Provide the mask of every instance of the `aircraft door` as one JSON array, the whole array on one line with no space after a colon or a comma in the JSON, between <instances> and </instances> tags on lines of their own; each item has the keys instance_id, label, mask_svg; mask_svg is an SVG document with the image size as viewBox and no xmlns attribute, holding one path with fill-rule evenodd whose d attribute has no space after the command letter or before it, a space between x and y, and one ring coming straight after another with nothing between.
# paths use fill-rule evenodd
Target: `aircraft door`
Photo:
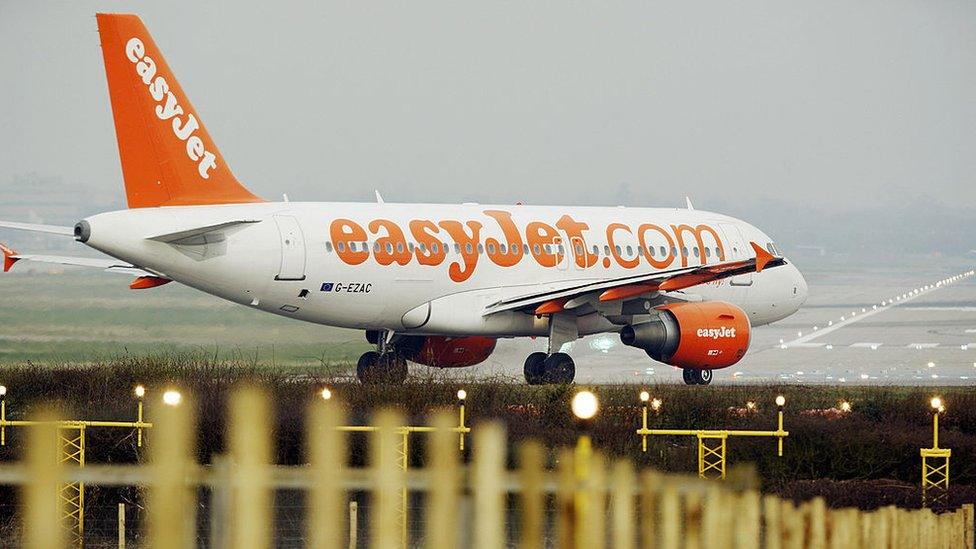
<instances>
[{"instance_id":1,"label":"aircraft door","mask_svg":"<svg viewBox=\"0 0 976 549\"><path fill-rule=\"evenodd\" d=\"M306 257L306 248L304 236L296 217L285 215L275 215L274 219L279 231L281 250L281 257L279 271L275 279L283 281L296 281L305 279Z\"/></svg>"},{"instance_id":2,"label":"aircraft door","mask_svg":"<svg viewBox=\"0 0 976 549\"><path fill-rule=\"evenodd\" d=\"M746 258L746 243L738 227L732 224L721 224L720 226L726 237L727 244L726 251L726 256L727 260L741 260ZM730 285L735 286L751 286L753 283L753 277L754 273L750 273L737 276L730 278Z\"/></svg>"},{"instance_id":3,"label":"aircraft door","mask_svg":"<svg viewBox=\"0 0 976 549\"><path fill-rule=\"evenodd\" d=\"M587 251L585 241L579 236L571 237L570 244L570 248L568 251L569 260L580 270L584 270L592 266L589 262L590 260L590 255ZM576 258L582 258L584 263L581 267Z\"/></svg>"},{"instance_id":4,"label":"aircraft door","mask_svg":"<svg viewBox=\"0 0 976 549\"><path fill-rule=\"evenodd\" d=\"M557 236L553 241L552 248L553 246L553 252L556 256L557 260L557 268L562 271L568 270L567 269L571 260L571 253L566 247L562 238Z\"/></svg>"}]
</instances>

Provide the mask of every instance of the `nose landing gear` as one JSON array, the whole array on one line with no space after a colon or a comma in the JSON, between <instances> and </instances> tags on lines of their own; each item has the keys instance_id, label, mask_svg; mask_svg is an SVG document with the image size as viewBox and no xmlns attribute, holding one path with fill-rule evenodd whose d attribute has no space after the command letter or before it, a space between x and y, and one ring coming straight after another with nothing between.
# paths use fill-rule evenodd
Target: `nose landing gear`
<instances>
[{"instance_id":1,"label":"nose landing gear","mask_svg":"<svg viewBox=\"0 0 976 549\"><path fill-rule=\"evenodd\" d=\"M712 380L713 374L712 370L706 369L699 369L685 368L683 371L683 380L688 385L708 385Z\"/></svg>"},{"instance_id":2,"label":"nose landing gear","mask_svg":"<svg viewBox=\"0 0 976 549\"><path fill-rule=\"evenodd\" d=\"M531 385L552 384L568 384L573 382L575 375L575 364L573 360L568 354L559 352L548 355L542 352L534 352L527 357L524 364L524 373L527 383Z\"/></svg>"}]
</instances>

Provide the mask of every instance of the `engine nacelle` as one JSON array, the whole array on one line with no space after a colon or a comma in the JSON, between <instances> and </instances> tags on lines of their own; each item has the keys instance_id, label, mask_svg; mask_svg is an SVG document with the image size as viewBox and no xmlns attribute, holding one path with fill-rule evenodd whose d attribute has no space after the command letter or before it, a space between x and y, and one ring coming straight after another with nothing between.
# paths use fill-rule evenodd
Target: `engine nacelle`
<instances>
[{"instance_id":1,"label":"engine nacelle","mask_svg":"<svg viewBox=\"0 0 976 549\"><path fill-rule=\"evenodd\" d=\"M408 336L395 342L397 350L409 361L429 366L444 368L454 368L472 366L485 361L491 354L495 348L497 340L493 338L473 336L463 337L419 336Z\"/></svg>"},{"instance_id":2,"label":"engine nacelle","mask_svg":"<svg viewBox=\"0 0 976 549\"><path fill-rule=\"evenodd\" d=\"M738 362L745 354L750 344L751 330L747 314L735 305L725 302L670 303L656 308L659 312L658 318L652 321L626 326L621 332L621 341L625 344L643 349L653 359L673 366L695 369L716 369L728 367Z\"/></svg>"}]
</instances>

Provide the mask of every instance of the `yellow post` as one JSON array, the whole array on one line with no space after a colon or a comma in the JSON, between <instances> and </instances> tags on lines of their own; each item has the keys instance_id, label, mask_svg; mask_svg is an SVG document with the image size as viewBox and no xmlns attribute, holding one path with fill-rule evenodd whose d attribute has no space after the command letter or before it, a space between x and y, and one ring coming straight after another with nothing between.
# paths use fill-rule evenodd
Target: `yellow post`
<instances>
[{"instance_id":1,"label":"yellow post","mask_svg":"<svg viewBox=\"0 0 976 549\"><path fill-rule=\"evenodd\" d=\"M527 549L541 549L543 542L545 510L545 495L543 490L544 476L544 449L537 441L527 441L521 447L519 453L519 474L521 485L520 496L522 524L520 539L520 547Z\"/></svg>"},{"instance_id":2,"label":"yellow post","mask_svg":"<svg viewBox=\"0 0 976 549\"><path fill-rule=\"evenodd\" d=\"M575 538L578 544L582 542L582 532L579 526L584 526L588 523L587 516L587 498L581 487L583 483L589 475L589 468L592 455L592 441L588 434L583 434L578 437L575 449L574 458L575 481L576 487L574 491L574 515L575 519L574 530Z\"/></svg>"},{"instance_id":3,"label":"yellow post","mask_svg":"<svg viewBox=\"0 0 976 549\"><path fill-rule=\"evenodd\" d=\"M5 402L6 388L5 386L0 386L0 447L5 445L6 411L6 406Z\"/></svg>"},{"instance_id":4,"label":"yellow post","mask_svg":"<svg viewBox=\"0 0 976 549\"><path fill-rule=\"evenodd\" d=\"M465 405L467 393L464 389L460 389L457 393L459 404L458 408L459 420L458 422L459 450L463 452L465 444L465 434L471 430L465 426Z\"/></svg>"},{"instance_id":5,"label":"yellow post","mask_svg":"<svg viewBox=\"0 0 976 549\"><path fill-rule=\"evenodd\" d=\"M505 430L500 423L490 423L480 427L475 436L476 449L472 464L474 511L474 528L475 536L474 545L475 549L499 549L505 546L505 525L503 476L505 472Z\"/></svg>"},{"instance_id":6,"label":"yellow post","mask_svg":"<svg viewBox=\"0 0 976 549\"><path fill-rule=\"evenodd\" d=\"M430 459L426 469L430 477L428 507L426 522L426 536L427 547L433 549L445 549L455 546L458 541L457 525L460 472L458 453L454 448L451 425L452 419L448 413L440 411L433 418L432 425L435 429L431 434L429 449Z\"/></svg>"},{"instance_id":7,"label":"yellow post","mask_svg":"<svg viewBox=\"0 0 976 549\"><path fill-rule=\"evenodd\" d=\"M243 549L267 549L272 543L271 519L272 499L269 464L271 455L268 393L253 387L245 387L237 390L230 397L230 455L233 462L233 488L231 530L232 547Z\"/></svg>"},{"instance_id":8,"label":"yellow post","mask_svg":"<svg viewBox=\"0 0 976 549\"><path fill-rule=\"evenodd\" d=\"M344 541L343 518L345 492L342 486L346 469L346 434L336 428L344 422L345 409L342 404L330 398L321 398L314 401L310 406L306 431L306 452L313 475L312 489L309 494L309 509L307 513L306 528L308 542L310 547L341 547ZM354 536L356 532L350 532L349 536Z\"/></svg>"},{"instance_id":9,"label":"yellow post","mask_svg":"<svg viewBox=\"0 0 976 549\"><path fill-rule=\"evenodd\" d=\"M634 501L635 497L633 492L636 479L633 464L628 460L618 460L613 464L612 475L612 494L613 545L614 549L633 549L635 545L634 513L635 509Z\"/></svg>"},{"instance_id":10,"label":"yellow post","mask_svg":"<svg viewBox=\"0 0 976 549\"><path fill-rule=\"evenodd\" d=\"M648 407L645 401L642 406L642 426L641 430L645 432L642 436L642 451L645 452L647 451L647 443L648 435L645 433L648 429Z\"/></svg>"},{"instance_id":11,"label":"yellow post","mask_svg":"<svg viewBox=\"0 0 976 549\"><path fill-rule=\"evenodd\" d=\"M783 410L781 406L778 410L777 436L778 444L778 457L782 457L783 453L783 439L784 435L783 416Z\"/></svg>"},{"instance_id":12,"label":"yellow post","mask_svg":"<svg viewBox=\"0 0 976 549\"><path fill-rule=\"evenodd\" d=\"M375 480L373 507L370 519L371 527L371 546L381 549L391 549L403 546L406 542L401 539L403 520L398 510L401 493L404 488L404 472L400 465L397 452L398 438L398 425L402 424L402 417L391 410L382 410L377 415L375 421L376 427L370 449L372 474Z\"/></svg>"},{"instance_id":13,"label":"yellow post","mask_svg":"<svg viewBox=\"0 0 976 549\"><path fill-rule=\"evenodd\" d=\"M185 483L187 476L194 468L193 454L194 422L191 412L191 405L182 398L180 403L163 406L158 411L160 431L150 445L150 482L147 502L148 518L149 547L156 549L187 546L195 537L195 520L190 520L188 513L194 506L193 489Z\"/></svg>"},{"instance_id":14,"label":"yellow post","mask_svg":"<svg viewBox=\"0 0 976 549\"><path fill-rule=\"evenodd\" d=\"M56 420L50 415L43 413L29 431L27 446L27 471L30 482L21 487L24 515L24 533L23 546L40 549L56 549L62 547L62 529L54 525L61 519L61 498L52 496L58 488L62 467L58 456Z\"/></svg>"}]
</instances>

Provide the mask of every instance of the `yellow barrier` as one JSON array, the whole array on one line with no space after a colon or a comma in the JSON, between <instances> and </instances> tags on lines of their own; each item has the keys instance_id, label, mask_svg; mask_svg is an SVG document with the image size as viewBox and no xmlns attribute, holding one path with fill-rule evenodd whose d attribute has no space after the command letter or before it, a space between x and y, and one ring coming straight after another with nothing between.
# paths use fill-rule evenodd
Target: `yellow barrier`
<instances>
[{"instance_id":1,"label":"yellow barrier","mask_svg":"<svg viewBox=\"0 0 976 549\"><path fill-rule=\"evenodd\" d=\"M129 428L137 430L137 447L142 447L143 430L152 428L152 424L144 421L143 414L143 399L145 395L145 389L141 384L135 387L134 392L137 399L137 418L135 422L113 421L45 420L24 421L20 420L8 420L6 403L7 387L0 385L0 446L6 445L6 428L11 427L36 427L43 423L52 428L57 443L59 464L67 463L83 468L86 464L86 431L91 428ZM59 503L61 527L69 534L69 540L72 546L83 547L85 527L85 484L81 482L69 482L60 485L57 490Z\"/></svg>"},{"instance_id":2,"label":"yellow barrier","mask_svg":"<svg viewBox=\"0 0 976 549\"><path fill-rule=\"evenodd\" d=\"M647 452L647 436L692 436L697 438L698 456L698 476L703 479L712 478L725 479L727 475L726 461L727 437L776 437L778 457L783 456L783 439L789 436L789 432L784 430L783 415L786 399L781 395L776 397L777 411L777 429L772 431L748 430L655 429L650 429L648 422L648 405L657 413L662 405L662 401L656 398L652 399L646 391L642 391L639 397L642 404L642 425L635 433L641 437L642 451ZM750 402L746 409L753 410L756 404Z\"/></svg>"},{"instance_id":3,"label":"yellow barrier","mask_svg":"<svg viewBox=\"0 0 976 549\"><path fill-rule=\"evenodd\" d=\"M426 493L425 526L416 543L436 549L456 546L499 549L516 540L522 547L604 547L609 539L615 547L734 547L741 548L832 547L941 548L972 547L972 505L944 514L888 507L869 512L827 508L819 498L798 505L728 483L711 483L692 476L669 475L650 470L636 472L628 459L609 462L596 448L583 452L558 450L555 472L544 470L545 456L538 444L528 442L519 449L518 471L506 472L506 435L501 423L488 423L475 428L471 468L460 468L449 415L434 416L425 469L402 470L396 450L403 418L392 411L380 412L371 431L369 468L348 468L346 432L337 428L345 416L341 403L316 399L306 421L308 466L287 467L270 464L271 425L261 402L269 402L262 390L252 388L237 392L231 397L227 466L201 466L193 462L194 407L191 400L154 412L155 424L148 465L92 465L84 469L59 467L53 431L57 418L40 417L31 425L25 464L0 464L0 484L21 486L24 504L22 538L2 541L32 547L60 547L62 542L50 525L58 517L57 500L49 495L59 482L84 482L90 485L146 486L148 548L192 547L199 488L230 491L229 505L212 507L228 528L216 545L260 549L273 544L273 489L304 490L307 495L305 543L312 548L345 546L350 537L342 510L351 492L369 492L370 547L398 548L406 541L397 516L399 497L405 489ZM516 510L506 511L506 493L515 496Z\"/></svg>"},{"instance_id":4,"label":"yellow barrier","mask_svg":"<svg viewBox=\"0 0 976 549\"><path fill-rule=\"evenodd\" d=\"M933 440L932 447L919 449L922 460L922 475L921 479L922 491L922 503L925 507L945 505L947 501L950 475L949 466L951 454L951 449L939 448L939 417L945 410L941 397L933 397L930 403L933 410Z\"/></svg>"}]
</instances>

